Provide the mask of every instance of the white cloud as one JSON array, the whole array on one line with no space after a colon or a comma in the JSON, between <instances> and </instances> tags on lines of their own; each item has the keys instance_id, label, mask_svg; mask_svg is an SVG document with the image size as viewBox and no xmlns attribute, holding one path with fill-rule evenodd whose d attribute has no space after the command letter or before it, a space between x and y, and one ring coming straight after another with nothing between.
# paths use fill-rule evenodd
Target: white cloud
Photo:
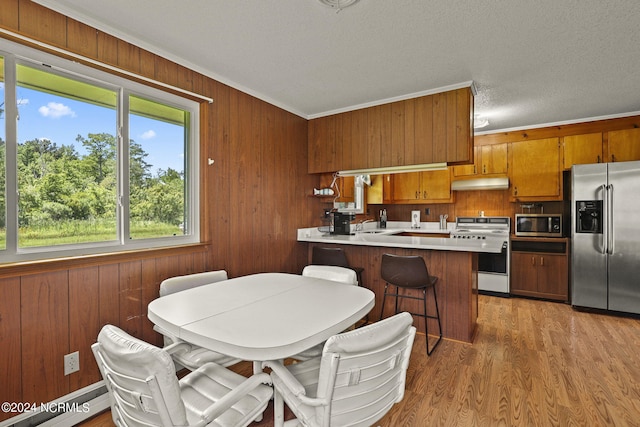
<instances>
[{"instance_id":1,"label":"white cloud","mask_svg":"<svg viewBox=\"0 0 640 427\"><path fill-rule=\"evenodd\" d=\"M141 135L141 137L144 141L145 140L154 138L156 135L155 131L151 130L149 130L145 132Z\"/></svg>"},{"instance_id":2,"label":"white cloud","mask_svg":"<svg viewBox=\"0 0 640 427\"><path fill-rule=\"evenodd\" d=\"M50 102L45 106L41 106L38 110L42 116L56 119L67 116L72 117L76 117L76 113L67 106L63 104L54 102Z\"/></svg>"}]
</instances>

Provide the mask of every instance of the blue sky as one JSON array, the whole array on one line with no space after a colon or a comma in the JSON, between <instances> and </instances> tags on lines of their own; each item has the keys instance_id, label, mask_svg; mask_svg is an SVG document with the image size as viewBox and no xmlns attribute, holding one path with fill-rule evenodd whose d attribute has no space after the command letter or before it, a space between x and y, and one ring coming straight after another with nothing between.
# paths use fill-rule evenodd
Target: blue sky
<instances>
[{"instance_id":1,"label":"blue sky","mask_svg":"<svg viewBox=\"0 0 640 427\"><path fill-rule=\"evenodd\" d=\"M18 142L21 143L28 140L46 138L60 145L73 145L80 154L86 153L81 144L75 141L78 133L86 139L89 133L108 133L116 136L115 121L116 111L54 95L23 88L18 88L19 107ZM147 153L146 162L152 165L151 171L155 175L158 168L166 169L170 167L179 171L184 171L183 140L183 128L175 125L138 116L132 116L130 122L131 133L130 138L142 146ZM0 94L4 99L4 87L0 85Z\"/></svg>"}]
</instances>

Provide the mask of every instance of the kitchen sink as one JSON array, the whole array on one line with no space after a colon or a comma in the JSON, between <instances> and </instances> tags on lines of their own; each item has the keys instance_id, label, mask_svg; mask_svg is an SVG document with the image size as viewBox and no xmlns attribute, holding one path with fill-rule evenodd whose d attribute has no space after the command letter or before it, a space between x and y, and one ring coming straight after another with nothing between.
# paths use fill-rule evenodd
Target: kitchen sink
<instances>
[{"instance_id":1,"label":"kitchen sink","mask_svg":"<svg viewBox=\"0 0 640 427\"><path fill-rule=\"evenodd\" d=\"M392 234L396 233L392 230L380 229L370 229L372 230L367 230L357 231L356 234Z\"/></svg>"}]
</instances>

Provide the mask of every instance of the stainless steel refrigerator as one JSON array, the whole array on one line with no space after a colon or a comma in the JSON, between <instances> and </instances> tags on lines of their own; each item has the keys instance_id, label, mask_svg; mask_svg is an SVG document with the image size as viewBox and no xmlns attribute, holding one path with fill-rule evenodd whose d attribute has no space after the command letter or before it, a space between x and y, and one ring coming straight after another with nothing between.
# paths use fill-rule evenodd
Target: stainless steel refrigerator
<instances>
[{"instance_id":1,"label":"stainless steel refrigerator","mask_svg":"<svg viewBox=\"0 0 640 427\"><path fill-rule=\"evenodd\" d=\"M640 161L629 162L576 165L572 166L571 199L572 225L571 294L573 306L593 308L640 314Z\"/></svg>"}]
</instances>

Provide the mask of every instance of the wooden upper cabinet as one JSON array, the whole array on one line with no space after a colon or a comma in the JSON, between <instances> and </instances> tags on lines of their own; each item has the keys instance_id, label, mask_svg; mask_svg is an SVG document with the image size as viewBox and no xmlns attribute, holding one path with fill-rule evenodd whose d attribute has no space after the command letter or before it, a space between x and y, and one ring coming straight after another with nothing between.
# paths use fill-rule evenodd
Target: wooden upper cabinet
<instances>
[{"instance_id":1,"label":"wooden upper cabinet","mask_svg":"<svg viewBox=\"0 0 640 427\"><path fill-rule=\"evenodd\" d=\"M568 170L575 164L585 164L605 162L614 162L640 160L640 130L639 128L610 131L607 134L606 142L602 132L568 136L563 137L563 169Z\"/></svg>"},{"instance_id":2,"label":"wooden upper cabinet","mask_svg":"<svg viewBox=\"0 0 640 427\"><path fill-rule=\"evenodd\" d=\"M473 95L470 87L457 90L401 101L310 120L308 132L308 173L320 173L363 168L378 168L446 162L451 163L470 162L473 154L473 134L472 127Z\"/></svg>"},{"instance_id":3,"label":"wooden upper cabinet","mask_svg":"<svg viewBox=\"0 0 640 427\"><path fill-rule=\"evenodd\" d=\"M568 170L575 164L582 164L599 163L603 161L603 143L602 132L588 134L565 136L563 139L563 169Z\"/></svg>"},{"instance_id":4,"label":"wooden upper cabinet","mask_svg":"<svg viewBox=\"0 0 640 427\"><path fill-rule=\"evenodd\" d=\"M342 170L365 168L367 167L369 157L368 152L368 140L367 136L368 130L368 120L369 118L367 109L361 109L343 114L350 117L350 126L349 133L345 128L344 136L349 135L349 139L343 139L342 144L343 151L349 150L351 153L351 158L349 163L343 162L343 166ZM337 166L329 171L333 171L341 170L341 168ZM336 164L341 164L337 160Z\"/></svg>"},{"instance_id":5,"label":"wooden upper cabinet","mask_svg":"<svg viewBox=\"0 0 640 427\"><path fill-rule=\"evenodd\" d=\"M446 144L445 140L434 141L433 134L433 96L424 96L426 97L416 98L414 106L415 122L414 147L414 160L415 164L427 164L437 162L434 159L435 144Z\"/></svg>"},{"instance_id":6,"label":"wooden upper cabinet","mask_svg":"<svg viewBox=\"0 0 640 427\"><path fill-rule=\"evenodd\" d=\"M485 176L506 176L508 168L508 157L507 159L508 145L505 143L479 146L474 147L474 163L471 165L461 165L453 167L453 173L455 177L476 176L480 175Z\"/></svg>"},{"instance_id":7,"label":"wooden upper cabinet","mask_svg":"<svg viewBox=\"0 0 640 427\"><path fill-rule=\"evenodd\" d=\"M608 147L606 159L607 162L616 162L640 160L640 129L636 128L628 129L608 132Z\"/></svg>"},{"instance_id":8,"label":"wooden upper cabinet","mask_svg":"<svg viewBox=\"0 0 640 427\"><path fill-rule=\"evenodd\" d=\"M560 200L562 196L560 184L561 183L559 138L552 138L514 142L509 144L508 151L509 163L508 167L510 179L511 201L531 201Z\"/></svg>"},{"instance_id":9,"label":"wooden upper cabinet","mask_svg":"<svg viewBox=\"0 0 640 427\"><path fill-rule=\"evenodd\" d=\"M481 166L479 173L483 175L506 175L508 170L508 146L505 142L504 144L497 144L481 146Z\"/></svg>"},{"instance_id":10,"label":"wooden upper cabinet","mask_svg":"<svg viewBox=\"0 0 640 427\"><path fill-rule=\"evenodd\" d=\"M421 199L421 172L414 172L412 173L407 173L391 175L392 184L391 187L393 201L417 201Z\"/></svg>"},{"instance_id":11,"label":"wooden upper cabinet","mask_svg":"<svg viewBox=\"0 0 640 427\"><path fill-rule=\"evenodd\" d=\"M474 145L473 138L473 133L474 97L471 88L465 88L447 92L447 124L446 128L447 132L447 163L468 163L472 161L473 149Z\"/></svg>"},{"instance_id":12,"label":"wooden upper cabinet","mask_svg":"<svg viewBox=\"0 0 640 427\"><path fill-rule=\"evenodd\" d=\"M428 171L421 172L405 173L391 175L391 202L398 203L414 203L418 204L431 203L450 203L454 200L451 190L451 177L449 169L444 170Z\"/></svg>"},{"instance_id":13,"label":"wooden upper cabinet","mask_svg":"<svg viewBox=\"0 0 640 427\"><path fill-rule=\"evenodd\" d=\"M336 182L340 193L335 200L337 202L353 202L355 197L355 177L345 176L347 177L339 177Z\"/></svg>"},{"instance_id":14,"label":"wooden upper cabinet","mask_svg":"<svg viewBox=\"0 0 640 427\"><path fill-rule=\"evenodd\" d=\"M473 150L474 154L474 164L457 165L452 167L454 177L469 177L476 176L481 169L481 158L480 160L481 152L480 147L475 146Z\"/></svg>"},{"instance_id":15,"label":"wooden upper cabinet","mask_svg":"<svg viewBox=\"0 0 640 427\"><path fill-rule=\"evenodd\" d=\"M339 169L342 156L337 156L336 147L336 115L315 119L309 122L308 135L308 169L309 173L314 173L332 171Z\"/></svg>"}]
</instances>

